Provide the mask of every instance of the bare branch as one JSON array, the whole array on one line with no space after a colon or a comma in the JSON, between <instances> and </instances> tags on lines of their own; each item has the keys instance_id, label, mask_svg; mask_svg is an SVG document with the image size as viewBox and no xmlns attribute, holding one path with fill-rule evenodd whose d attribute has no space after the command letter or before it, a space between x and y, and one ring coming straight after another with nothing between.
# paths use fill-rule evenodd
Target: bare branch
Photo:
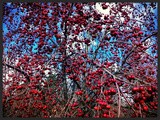
<instances>
[{"instance_id":1,"label":"bare branch","mask_svg":"<svg viewBox=\"0 0 160 120\"><path fill-rule=\"evenodd\" d=\"M29 83L30 81L30 79L28 74L24 71L15 67L10 65L6 63L1 63L4 65L10 68L14 69L24 75L28 81Z\"/></svg>"},{"instance_id":2,"label":"bare branch","mask_svg":"<svg viewBox=\"0 0 160 120\"><path fill-rule=\"evenodd\" d=\"M121 109L121 97L119 87L116 81L115 85L116 83L116 87L118 91L118 119L120 117Z\"/></svg>"}]
</instances>

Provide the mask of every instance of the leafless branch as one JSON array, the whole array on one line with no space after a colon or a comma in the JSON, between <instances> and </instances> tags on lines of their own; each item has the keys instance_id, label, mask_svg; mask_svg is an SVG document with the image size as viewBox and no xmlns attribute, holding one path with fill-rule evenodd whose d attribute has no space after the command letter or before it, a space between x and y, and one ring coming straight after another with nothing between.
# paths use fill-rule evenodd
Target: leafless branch
<instances>
[{"instance_id":1,"label":"leafless branch","mask_svg":"<svg viewBox=\"0 0 160 120\"><path fill-rule=\"evenodd\" d=\"M30 79L28 74L24 71L20 69L6 63L1 63L4 65L17 71L24 75L28 81L29 83L30 81Z\"/></svg>"},{"instance_id":2,"label":"leafless branch","mask_svg":"<svg viewBox=\"0 0 160 120\"><path fill-rule=\"evenodd\" d=\"M128 101L126 97L123 93L121 89L119 89L122 95L128 104L135 113L136 113L136 112L129 101Z\"/></svg>"},{"instance_id":3,"label":"leafless branch","mask_svg":"<svg viewBox=\"0 0 160 120\"><path fill-rule=\"evenodd\" d=\"M118 119L120 117L121 109L121 99L120 90L118 89L120 89L116 81L115 85L116 83L116 87L118 91Z\"/></svg>"}]
</instances>

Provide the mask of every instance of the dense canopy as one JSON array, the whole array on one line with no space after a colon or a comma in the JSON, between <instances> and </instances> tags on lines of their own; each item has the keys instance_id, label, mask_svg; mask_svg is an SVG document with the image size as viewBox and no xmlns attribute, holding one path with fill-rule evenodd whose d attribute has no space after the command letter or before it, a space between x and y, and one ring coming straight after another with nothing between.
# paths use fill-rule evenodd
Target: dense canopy
<instances>
[{"instance_id":1,"label":"dense canopy","mask_svg":"<svg viewBox=\"0 0 160 120\"><path fill-rule=\"evenodd\" d=\"M3 94L3 116L8 117L94 117L99 118L103 117L107 118L122 117L144 117L157 116L158 99L157 82L157 35L158 31L157 24L157 3L134 3L126 2L108 3L104 2L100 3L93 2L85 3L55 2L46 2L42 3L36 2L18 2L12 3L7 2L3 4Z\"/></svg>"}]
</instances>

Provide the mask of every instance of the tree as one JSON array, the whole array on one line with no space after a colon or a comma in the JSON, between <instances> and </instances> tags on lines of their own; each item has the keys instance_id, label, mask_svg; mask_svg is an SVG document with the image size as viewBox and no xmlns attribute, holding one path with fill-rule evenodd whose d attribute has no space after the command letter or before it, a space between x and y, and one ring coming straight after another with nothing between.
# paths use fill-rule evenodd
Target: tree
<instances>
[{"instance_id":1,"label":"tree","mask_svg":"<svg viewBox=\"0 0 160 120\"><path fill-rule=\"evenodd\" d=\"M153 111L156 111L158 102L157 95L157 45L157 16L155 11L157 10L157 3L99 3L92 2L88 3L53 2L49 3L36 3L38 2L28 3L4 3L3 6L3 58L3 108L4 116L15 117L89 117L124 117L128 115L130 117L149 117L146 115L158 115ZM104 10L108 10L108 14L101 14L96 8L96 4L100 4ZM127 107L122 105L122 100L128 104ZM46 71L49 71L50 78L46 76ZM13 73L8 73L8 68ZM132 98L127 98L127 95Z\"/></svg>"}]
</instances>

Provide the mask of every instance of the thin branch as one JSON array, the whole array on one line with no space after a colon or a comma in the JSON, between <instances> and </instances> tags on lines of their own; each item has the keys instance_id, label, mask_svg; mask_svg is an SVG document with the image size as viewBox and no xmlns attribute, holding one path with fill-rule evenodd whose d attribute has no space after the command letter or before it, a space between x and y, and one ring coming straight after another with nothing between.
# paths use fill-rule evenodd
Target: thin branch
<instances>
[{"instance_id":1,"label":"thin branch","mask_svg":"<svg viewBox=\"0 0 160 120\"><path fill-rule=\"evenodd\" d=\"M149 38L153 36L158 34L157 30L156 32L155 30L153 33L142 40L142 44L144 42Z\"/></svg>"},{"instance_id":2,"label":"thin branch","mask_svg":"<svg viewBox=\"0 0 160 120\"><path fill-rule=\"evenodd\" d=\"M126 62L126 61L129 57L135 50L135 49L139 47L140 46L134 46L132 49L127 55L122 62L121 69L123 66ZM159 32L155 31L157 32L154 32L150 35L142 40L141 42L143 43L144 42L149 38L157 34Z\"/></svg>"},{"instance_id":3,"label":"thin branch","mask_svg":"<svg viewBox=\"0 0 160 120\"><path fill-rule=\"evenodd\" d=\"M52 39L50 39L52 43L56 45L57 48L58 46L54 40Z\"/></svg>"},{"instance_id":4,"label":"thin branch","mask_svg":"<svg viewBox=\"0 0 160 120\"><path fill-rule=\"evenodd\" d=\"M126 62L130 55L134 52L135 48L138 48L134 46L132 49L126 56L122 62L121 69Z\"/></svg>"},{"instance_id":5,"label":"thin branch","mask_svg":"<svg viewBox=\"0 0 160 120\"><path fill-rule=\"evenodd\" d=\"M121 89L120 90L120 91L122 95L128 104L135 113L137 112L133 109L133 108L131 104L127 99L125 95L123 93Z\"/></svg>"},{"instance_id":6,"label":"thin branch","mask_svg":"<svg viewBox=\"0 0 160 120\"><path fill-rule=\"evenodd\" d=\"M4 65L10 68L14 69L19 72L23 74L26 78L28 81L29 83L30 81L30 79L28 74L24 71L15 67L10 65L6 63L1 63Z\"/></svg>"},{"instance_id":7,"label":"thin branch","mask_svg":"<svg viewBox=\"0 0 160 120\"><path fill-rule=\"evenodd\" d=\"M108 42L111 43L117 43L128 44L132 44L124 41L114 41L112 42Z\"/></svg>"},{"instance_id":8,"label":"thin branch","mask_svg":"<svg viewBox=\"0 0 160 120\"><path fill-rule=\"evenodd\" d=\"M110 71L105 68L103 68L104 70L114 78L119 81L124 82L131 85L135 85L134 84L120 79L120 78L111 73ZM101 66L97 64L96 64L99 68Z\"/></svg>"},{"instance_id":9,"label":"thin branch","mask_svg":"<svg viewBox=\"0 0 160 120\"><path fill-rule=\"evenodd\" d=\"M76 84L78 89L82 89L81 88L77 81L75 80L73 80L75 84Z\"/></svg>"},{"instance_id":10,"label":"thin branch","mask_svg":"<svg viewBox=\"0 0 160 120\"><path fill-rule=\"evenodd\" d=\"M11 97L7 98L6 103L11 99L12 99L18 96L25 94L29 89L28 87L27 89L26 89L20 93L13 97L9 96Z\"/></svg>"},{"instance_id":11,"label":"thin branch","mask_svg":"<svg viewBox=\"0 0 160 120\"><path fill-rule=\"evenodd\" d=\"M116 83L116 87L118 91L118 119L120 117L121 109L121 99L120 90L118 89L120 89L116 81L115 85Z\"/></svg>"},{"instance_id":12,"label":"thin branch","mask_svg":"<svg viewBox=\"0 0 160 120\"><path fill-rule=\"evenodd\" d=\"M94 60L96 58L98 51L100 47L100 44L95 51L95 55L93 59Z\"/></svg>"},{"instance_id":13,"label":"thin branch","mask_svg":"<svg viewBox=\"0 0 160 120\"><path fill-rule=\"evenodd\" d=\"M71 97L68 101L63 109L60 114L60 117L63 113L65 109L66 110L67 107L70 102L72 101L73 97L72 95Z\"/></svg>"}]
</instances>

